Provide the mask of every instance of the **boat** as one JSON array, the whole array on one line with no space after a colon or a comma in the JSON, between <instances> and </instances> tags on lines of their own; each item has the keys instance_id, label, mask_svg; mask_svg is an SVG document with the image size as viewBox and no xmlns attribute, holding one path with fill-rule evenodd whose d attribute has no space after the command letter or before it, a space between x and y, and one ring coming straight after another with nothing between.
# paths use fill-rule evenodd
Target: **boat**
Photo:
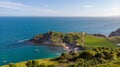
<instances>
[{"instance_id":1,"label":"boat","mask_svg":"<svg viewBox=\"0 0 120 67\"><path fill-rule=\"evenodd\" d=\"M33 50L36 52L37 52L41 51L38 49Z\"/></svg>"},{"instance_id":2,"label":"boat","mask_svg":"<svg viewBox=\"0 0 120 67\"><path fill-rule=\"evenodd\" d=\"M34 51L37 52L41 51L40 50L39 51L38 46L36 46Z\"/></svg>"},{"instance_id":3,"label":"boat","mask_svg":"<svg viewBox=\"0 0 120 67\"><path fill-rule=\"evenodd\" d=\"M4 60L1 62L5 63L8 61Z\"/></svg>"}]
</instances>

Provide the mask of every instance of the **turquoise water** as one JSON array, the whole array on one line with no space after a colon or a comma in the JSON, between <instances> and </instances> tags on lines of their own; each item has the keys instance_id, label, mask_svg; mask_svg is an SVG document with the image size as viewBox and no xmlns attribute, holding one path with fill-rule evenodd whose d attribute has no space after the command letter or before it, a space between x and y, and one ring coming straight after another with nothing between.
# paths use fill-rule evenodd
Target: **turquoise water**
<instances>
[{"instance_id":1,"label":"turquoise water","mask_svg":"<svg viewBox=\"0 0 120 67\"><path fill-rule=\"evenodd\" d=\"M32 59L44 58L48 58L57 56L61 55L59 54L65 51L59 49L62 49L57 47L56 48L52 47L47 47L49 46L42 45L38 47L37 48L41 51L37 52L34 52L34 51L36 47L32 44L28 42L26 42L24 41L31 38L35 35L40 33L44 33L51 30L61 32L65 32L63 33L70 32L79 32L96 33L101 33L107 35L112 31L115 30L120 27L120 18L97 18L79 17L0 17L0 65L7 64L13 62L17 62L24 61ZM3 61L6 61L6 63L3 63Z\"/></svg>"}]
</instances>

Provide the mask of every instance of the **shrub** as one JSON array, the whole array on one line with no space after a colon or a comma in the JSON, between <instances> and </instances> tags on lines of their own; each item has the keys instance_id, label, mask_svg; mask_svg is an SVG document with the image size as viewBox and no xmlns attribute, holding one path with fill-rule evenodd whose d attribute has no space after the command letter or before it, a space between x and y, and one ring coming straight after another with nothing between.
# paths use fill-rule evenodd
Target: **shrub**
<instances>
[{"instance_id":1,"label":"shrub","mask_svg":"<svg viewBox=\"0 0 120 67\"><path fill-rule=\"evenodd\" d=\"M70 54L64 53L60 56L64 59L72 59L72 56Z\"/></svg>"},{"instance_id":2,"label":"shrub","mask_svg":"<svg viewBox=\"0 0 120 67\"><path fill-rule=\"evenodd\" d=\"M120 65L120 62L114 62L114 64L116 64Z\"/></svg>"},{"instance_id":3,"label":"shrub","mask_svg":"<svg viewBox=\"0 0 120 67\"><path fill-rule=\"evenodd\" d=\"M27 67L32 67L32 61L27 61L26 64Z\"/></svg>"},{"instance_id":4,"label":"shrub","mask_svg":"<svg viewBox=\"0 0 120 67\"><path fill-rule=\"evenodd\" d=\"M109 60L109 59L113 60L111 59L116 59L117 57L115 53L107 51L103 51L102 53L106 56L104 58Z\"/></svg>"},{"instance_id":5,"label":"shrub","mask_svg":"<svg viewBox=\"0 0 120 67\"><path fill-rule=\"evenodd\" d=\"M107 61L103 58L100 58L96 61L99 61L97 62L101 64L106 62Z\"/></svg>"},{"instance_id":6,"label":"shrub","mask_svg":"<svg viewBox=\"0 0 120 67\"><path fill-rule=\"evenodd\" d=\"M31 61L27 61L26 64L27 67L37 67L38 66L38 62L33 60Z\"/></svg>"},{"instance_id":7,"label":"shrub","mask_svg":"<svg viewBox=\"0 0 120 67\"><path fill-rule=\"evenodd\" d=\"M63 40L63 42L68 43L68 44L73 42L73 36L69 34L66 34Z\"/></svg>"},{"instance_id":8,"label":"shrub","mask_svg":"<svg viewBox=\"0 0 120 67\"><path fill-rule=\"evenodd\" d=\"M76 60L76 62L79 66L83 66L84 64L84 62L85 60L81 58L80 58Z\"/></svg>"},{"instance_id":9,"label":"shrub","mask_svg":"<svg viewBox=\"0 0 120 67\"><path fill-rule=\"evenodd\" d=\"M77 67L77 65L75 64L72 64L68 65L68 67Z\"/></svg>"},{"instance_id":10,"label":"shrub","mask_svg":"<svg viewBox=\"0 0 120 67\"><path fill-rule=\"evenodd\" d=\"M93 58L95 54L95 52L90 50L89 51L87 50L88 51L83 51L80 55L80 57L88 60Z\"/></svg>"},{"instance_id":11,"label":"shrub","mask_svg":"<svg viewBox=\"0 0 120 67\"><path fill-rule=\"evenodd\" d=\"M99 58L104 58L106 56L102 53L96 53L94 57Z\"/></svg>"},{"instance_id":12,"label":"shrub","mask_svg":"<svg viewBox=\"0 0 120 67\"><path fill-rule=\"evenodd\" d=\"M32 62L32 66L34 67L38 66L38 62L34 60Z\"/></svg>"},{"instance_id":13,"label":"shrub","mask_svg":"<svg viewBox=\"0 0 120 67\"><path fill-rule=\"evenodd\" d=\"M120 57L120 52L117 52L117 57Z\"/></svg>"},{"instance_id":14,"label":"shrub","mask_svg":"<svg viewBox=\"0 0 120 67\"><path fill-rule=\"evenodd\" d=\"M68 59L61 58L59 61L60 63L64 63L68 62Z\"/></svg>"},{"instance_id":15,"label":"shrub","mask_svg":"<svg viewBox=\"0 0 120 67\"><path fill-rule=\"evenodd\" d=\"M38 67L46 67L44 63L42 63L37 66Z\"/></svg>"},{"instance_id":16,"label":"shrub","mask_svg":"<svg viewBox=\"0 0 120 67\"><path fill-rule=\"evenodd\" d=\"M70 60L74 61L78 58L79 54L79 52L75 53L76 52L70 52L69 55L70 53L69 59L70 57Z\"/></svg>"},{"instance_id":17,"label":"shrub","mask_svg":"<svg viewBox=\"0 0 120 67\"><path fill-rule=\"evenodd\" d=\"M99 50L100 49L96 48L91 49L96 52L99 52Z\"/></svg>"},{"instance_id":18,"label":"shrub","mask_svg":"<svg viewBox=\"0 0 120 67\"><path fill-rule=\"evenodd\" d=\"M49 65L46 67L55 67L55 65L53 64Z\"/></svg>"},{"instance_id":19,"label":"shrub","mask_svg":"<svg viewBox=\"0 0 120 67\"><path fill-rule=\"evenodd\" d=\"M12 63L8 65L10 66L8 67L16 67L16 65Z\"/></svg>"}]
</instances>

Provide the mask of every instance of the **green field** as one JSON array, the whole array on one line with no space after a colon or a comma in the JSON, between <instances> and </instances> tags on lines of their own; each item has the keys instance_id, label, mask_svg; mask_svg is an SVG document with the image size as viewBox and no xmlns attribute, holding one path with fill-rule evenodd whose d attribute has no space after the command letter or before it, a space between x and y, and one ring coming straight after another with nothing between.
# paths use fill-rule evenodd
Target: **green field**
<instances>
[{"instance_id":1,"label":"green field","mask_svg":"<svg viewBox=\"0 0 120 67\"><path fill-rule=\"evenodd\" d=\"M114 43L110 41L106 38L101 37L97 37L89 35L86 35L85 38L85 46L88 47L103 47L114 48L118 48L118 46Z\"/></svg>"}]
</instances>

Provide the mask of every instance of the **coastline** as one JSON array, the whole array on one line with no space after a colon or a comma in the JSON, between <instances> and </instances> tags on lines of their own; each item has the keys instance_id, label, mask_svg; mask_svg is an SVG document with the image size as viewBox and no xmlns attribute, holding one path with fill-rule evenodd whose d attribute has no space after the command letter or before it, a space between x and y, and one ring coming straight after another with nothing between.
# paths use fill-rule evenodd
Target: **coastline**
<instances>
[{"instance_id":1,"label":"coastline","mask_svg":"<svg viewBox=\"0 0 120 67\"><path fill-rule=\"evenodd\" d=\"M42 44L42 45L48 45L48 46L59 46L59 47L62 47L65 48L66 50L70 51L70 49L73 49L74 52L74 48L76 48L76 45L77 47L80 47L80 44L78 44L76 42L74 42L74 39L72 43L69 44L65 44L68 43L66 42L66 43L63 43L64 41L63 42L56 41L55 43L54 41L51 40L46 40L46 41L44 40L44 42L41 42L42 40L40 41L39 38L36 40L31 41L29 40L30 42L32 42L32 43L37 43L38 45L41 45ZM110 46L111 47L113 46L112 42L108 41L106 38L103 37L98 37L98 36L89 35L89 34L86 35L86 37L84 37L88 39L89 45L91 43L92 45L94 45L93 43L97 44L99 40L99 45L100 43L103 44L103 45L106 44L106 45L112 45ZM19 62L14 64L20 64L20 65L24 65L24 66L21 67L24 67L25 66L25 62L27 62L27 61ZM74 35L78 35L81 36L81 34L78 34L78 33L72 33L72 35L74 34ZM40 61L43 60L44 62L46 62L45 59L38 59L38 61ZM73 46L72 48L70 48L71 47L70 45L72 44ZM50 61L50 59L47 59L47 62L48 60ZM82 41L80 39L77 40ZM59 37L56 37L56 38L59 38ZM102 48L103 46L101 46ZM37 59L34 59L37 60ZM68 47L68 46L70 46ZM74 36L73 37L74 37ZM41 38L42 39L42 38ZM91 39L92 38L92 39ZM97 41L96 40L97 40ZM86 41L85 42L86 42ZM96 41L96 42L95 41ZM106 43L107 43L107 44ZM95 46L96 47L96 46Z\"/></svg>"}]
</instances>

